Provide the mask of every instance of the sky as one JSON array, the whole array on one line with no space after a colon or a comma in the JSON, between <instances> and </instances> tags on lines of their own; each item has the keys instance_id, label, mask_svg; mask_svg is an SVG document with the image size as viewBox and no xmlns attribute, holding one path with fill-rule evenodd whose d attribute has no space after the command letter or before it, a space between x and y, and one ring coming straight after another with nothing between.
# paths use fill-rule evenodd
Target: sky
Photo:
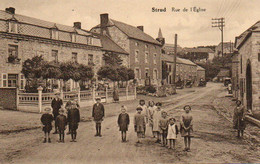
<instances>
[{"instance_id":1,"label":"sky","mask_svg":"<svg viewBox=\"0 0 260 164\"><path fill-rule=\"evenodd\" d=\"M166 43L174 43L174 35L178 33L178 44L182 47L191 47L211 45L216 45L220 43L221 39L221 31L217 28L212 28L212 18L225 18L224 37L225 42L234 41L236 36L238 36L255 23L260 20L260 0L1 0L1 6L3 11L8 7L13 7L17 10L15 13L53 22L73 26L73 22L81 21L83 29L89 30L100 22L100 14L104 13L108 13L110 18L135 26L144 25L144 32L155 38L157 37L159 28L162 28L162 33L166 40ZM166 12L152 12L152 7L157 8L166 8ZM191 7L206 9L206 11L198 12L190 12ZM173 7L180 10L180 12L172 12ZM183 12L184 8L188 9L188 12Z\"/></svg>"}]
</instances>

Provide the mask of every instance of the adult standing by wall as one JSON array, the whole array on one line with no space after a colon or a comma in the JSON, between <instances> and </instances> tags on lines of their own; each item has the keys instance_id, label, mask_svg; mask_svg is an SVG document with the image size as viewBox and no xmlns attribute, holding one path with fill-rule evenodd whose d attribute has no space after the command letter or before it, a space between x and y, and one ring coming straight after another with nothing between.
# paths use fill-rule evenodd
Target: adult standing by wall
<instances>
[{"instance_id":1,"label":"adult standing by wall","mask_svg":"<svg viewBox=\"0 0 260 164\"><path fill-rule=\"evenodd\" d=\"M96 98L96 103L93 105L92 116L96 124L96 135L94 136L99 136L99 137L103 136L101 134L101 124L104 118L104 107L102 103L101 102L101 98L97 97L99 98Z\"/></svg>"},{"instance_id":2,"label":"adult standing by wall","mask_svg":"<svg viewBox=\"0 0 260 164\"><path fill-rule=\"evenodd\" d=\"M52 134L56 134L58 133L57 128L57 124L56 119L59 114L59 110L63 104L63 102L61 98L60 97L60 93L58 92L56 93L55 94L55 98L52 100L51 105L54 118L55 122L55 132Z\"/></svg>"},{"instance_id":3,"label":"adult standing by wall","mask_svg":"<svg viewBox=\"0 0 260 164\"><path fill-rule=\"evenodd\" d=\"M245 120L245 116L246 112L245 108L242 104L240 100L237 100L236 103L237 106L235 107L234 112L233 121L233 125L234 129L236 129L238 133L237 137L243 136L246 125Z\"/></svg>"}]
</instances>

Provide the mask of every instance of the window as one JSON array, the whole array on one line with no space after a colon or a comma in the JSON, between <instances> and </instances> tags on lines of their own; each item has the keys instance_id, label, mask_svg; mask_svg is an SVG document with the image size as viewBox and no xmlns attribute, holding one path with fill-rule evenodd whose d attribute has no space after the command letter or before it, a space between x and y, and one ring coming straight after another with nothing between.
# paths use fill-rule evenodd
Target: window
<instances>
[{"instance_id":1,"label":"window","mask_svg":"<svg viewBox=\"0 0 260 164\"><path fill-rule=\"evenodd\" d=\"M9 23L9 32L13 33L17 33L18 32L17 23L12 21L10 22Z\"/></svg>"},{"instance_id":2,"label":"window","mask_svg":"<svg viewBox=\"0 0 260 164\"><path fill-rule=\"evenodd\" d=\"M18 57L18 45L8 45L8 51L9 57L12 56L16 58Z\"/></svg>"},{"instance_id":3,"label":"window","mask_svg":"<svg viewBox=\"0 0 260 164\"><path fill-rule=\"evenodd\" d=\"M72 61L76 63L78 62L78 58L77 53L73 52L72 53Z\"/></svg>"},{"instance_id":4,"label":"window","mask_svg":"<svg viewBox=\"0 0 260 164\"><path fill-rule=\"evenodd\" d=\"M147 67L145 70L145 77L148 78L149 76L149 69Z\"/></svg>"},{"instance_id":5,"label":"window","mask_svg":"<svg viewBox=\"0 0 260 164\"><path fill-rule=\"evenodd\" d=\"M137 49L135 52L135 62L139 62L139 51Z\"/></svg>"},{"instance_id":6,"label":"window","mask_svg":"<svg viewBox=\"0 0 260 164\"><path fill-rule=\"evenodd\" d=\"M148 47L148 45L146 43L145 46L146 50Z\"/></svg>"},{"instance_id":7,"label":"window","mask_svg":"<svg viewBox=\"0 0 260 164\"><path fill-rule=\"evenodd\" d=\"M85 54L84 53L83 60L87 60L87 55Z\"/></svg>"},{"instance_id":8,"label":"window","mask_svg":"<svg viewBox=\"0 0 260 164\"><path fill-rule=\"evenodd\" d=\"M87 40L89 45L92 45L93 43L93 39L90 37L88 37Z\"/></svg>"},{"instance_id":9,"label":"window","mask_svg":"<svg viewBox=\"0 0 260 164\"><path fill-rule=\"evenodd\" d=\"M137 42L135 42L135 46L139 46L139 43Z\"/></svg>"},{"instance_id":10,"label":"window","mask_svg":"<svg viewBox=\"0 0 260 164\"><path fill-rule=\"evenodd\" d=\"M154 64L157 64L156 60L157 54L154 54L154 59L153 57Z\"/></svg>"},{"instance_id":11,"label":"window","mask_svg":"<svg viewBox=\"0 0 260 164\"><path fill-rule=\"evenodd\" d=\"M154 77L154 79L158 79L158 76L157 69L154 69L153 79Z\"/></svg>"},{"instance_id":12,"label":"window","mask_svg":"<svg viewBox=\"0 0 260 164\"><path fill-rule=\"evenodd\" d=\"M172 70L171 65L169 65L169 67L168 71L171 72Z\"/></svg>"},{"instance_id":13,"label":"window","mask_svg":"<svg viewBox=\"0 0 260 164\"><path fill-rule=\"evenodd\" d=\"M76 42L76 34L72 33L71 36L71 40L72 42Z\"/></svg>"},{"instance_id":14,"label":"window","mask_svg":"<svg viewBox=\"0 0 260 164\"><path fill-rule=\"evenodd\" d=\"M17 85L17 74L8 74L8 87L16 87Z\"/></svg>"},{"instance_id":15,"label":"window","mask_svg":"<svg viewBox=\"0 0 260 164\"><path fill-rule=\"evenodd\" d=\"M58 31L56 29L52 29L51 34L51 39L58 39Z\"/></svg>"},{"instance_id":16,"label":"window","mask_svg":"<svg viewBox=\"0 0 260 164\"><path fill-rule=\"evenodd\" d=\"M135 70L135 77L138 79L140 79L140 71L137 67Z\"/></svg>"},{"instance_id":17,"label":"window","mask_svg":"<svg viewBox=\"0 0 260 164\"><path fill-rule=\"evenodd\" d=\"M52 50L52 57L54 62L57 63L58 63L58 50Z\"/></svg>"},{"instance_id":18,"label":"window","mask_svg":"<svg viewBox=\"0 0 260 164\"><path fill-rule=\"evenodd\" d=\"M26 89L24 88L25 86L25 78L23 74L20 74L20 83L19 88L22 90Z\"/></svg>"},{"instance_id":19,"label":"window","mask_svg":"<svg viewBox=\"0 0 260 164\"><path fill-rule=\"evenodd\" d=\"M243 71L242 70L242 54L240 59L240 63L241 75Z\"/></svg>"},{"instance_id":20,"label":"window","mask_svg":"<svg viewBox=\"0 0 260 164\"><path fill-rule=\"evenodd\" d=\"M145 52L145 63L148 63L148 52Z\"/></svg>"},{"instance_id":21,"label":"window","mask_svg":"<svg viewBox=\"0 0 260 164\"><path fill-rule=\"evenodd\" d=\"M2 73L2 79L1 77L2 81L2 87L7 87L7 74L6 73Z\"/></svg>"},{"instance_id":22,"label":"window","mask_svg":"<svg viewBox=\"0 0 260 164\"><path fill-rule=\"evenodd\" d=\"M88 65L93 65L93 54L89 54L88 57Z\"/></svg>"},{"instance_id":23,"label":"window","mask_svg":"<svg viewBox=\"0 0 260 164\"><path fill-rule=\"evenodd\" d=\"M260 53L258 53L258 60L260 63Z\"/></svg>"}]
</instances>

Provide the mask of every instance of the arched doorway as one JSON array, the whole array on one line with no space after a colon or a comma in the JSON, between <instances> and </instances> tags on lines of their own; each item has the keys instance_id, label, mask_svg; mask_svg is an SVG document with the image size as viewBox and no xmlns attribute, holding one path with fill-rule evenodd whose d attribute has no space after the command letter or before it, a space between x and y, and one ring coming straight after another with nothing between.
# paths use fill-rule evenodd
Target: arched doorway
<instances>
[{"instance_id":1,"label":"arched doorway","mask_svg":"<svg viewBox=\"0 0 260 164\"><path fill-rule=\"evenodd\" d=\"M251 64L249 60L248 59L246 70L246 95L247 105L247 109L252 109L252 79Z\"/></svg>"}]
</instances>

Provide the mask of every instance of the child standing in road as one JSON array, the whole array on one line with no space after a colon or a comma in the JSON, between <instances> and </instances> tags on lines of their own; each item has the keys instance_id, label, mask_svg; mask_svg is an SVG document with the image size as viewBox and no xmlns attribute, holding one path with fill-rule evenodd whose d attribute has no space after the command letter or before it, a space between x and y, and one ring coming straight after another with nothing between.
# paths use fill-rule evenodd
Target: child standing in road
<instances>
[{"instance_id":1,"label":"child standing in road","mask_svg":"<svg viewBox=\"0 0 260 164\"><path fill-rule=\"evenodd\" d=\"M140 141L143 136L145 124L145 118L143 114L140 112L142 112L142 108L140 107L139 107L135 110L137 110L137 112L134 117L134 125L135 131L137 134L138 139L137 143L141 143L141 141Z\"/></svg>"},{"instance_id":2,"label":"child standing in road","mask_svg":"<svg viewBox=\"0 0 260 164\"><path fill-rule=\"evenodd\" d=\"M41 121L43 125L43 129L42 130L44 131L45 137L43 143L46 143L47 142L47 138L48 138L48 142L51 143L50 134L51 129L52 131L52 122L54 119L54 118L51 113L51 108L48 107L44 109L44 113L45 112L41 117Z\"/></svg>"},{"instance_id":3,"label":"child standing in road","mask_svg":"<svg viewBox=\"0 0 260 164\"><path fill-rule=\"evenodd\" d=\"M148 110L148 120L149 126L150 126L152 130L153 135L154 139L156 134L153 132L153 119L154 113L156 109L156 107L154 103L154 101L149 101L148 104L149 106L147 110Z\"/></svg>"},{"instance_id":4,"label":"child standing in road","mask_svg":"<svg viewBox=\"0 0 260 164\"><path fill-rule=\"evenodd\" d=\"M128 126L130 122L129 117L129 116L126 112L127 109L126 106L122 105L121 108L121 112L118 117L118 122L119 130L121 131L122 141L122 142L126 142L126 133L128 130Z\"/></svg>"},{"instance_id":5,"label":"child standing in road","mask_svg":"<svg viewBox=\"0 0 260 164\"><path fill-rule=\"evenodd\" d=\"M161 112L161 105L163 105L159 102L157 103L156 104L156 108L153 115L153 132L157 137L156 143L160 143L160 137L161 139L160 132L159 121L161 118L162 117Z\"/></svg>"},{"instance_id":6,"label":"child standing in road","mask_svg":"<svg viewBox=\"0 0 260 164\"><path fill-rule=\"evenodd\" d=\"M165 111L160 112L162 113L161 119L159 120L159 124L161 136L162 138L162 143L161 141L162 146L166 146L167 144L167 139L168 125L167 112Z\"/></svg>"},{"instance_id":7,"label":"child standing in road","mask_svg":"<svg viewBox=\"0 0 260 164\"><path fill-rule=\"evenodd\" d=\"M194 137L192 136L193 128L193 124L192 122L193 118L191 114L190 115L191 107L189 105L185 105L187 106L184 106L185 113L181 116L181 122L180 126L181 136L184 137L184 141L185 147L184 151L186 151L190 152L191 137Z\"/></svg>"},{"instance_id":8,"label":"child standing in road","mask_svg":"<svg viewBox=\"0 0 260 164\"><path fill-rule=\"evenodd\" d=\"M143 114L145 118L145 122L144 131L142 137L143 138L145 138L146 126L146 125L148 122L148 113L147 106L145 104L145 100L141 99L139 102L139 106L137 106L142 108L142 114Z\"/></svg>"},{"instance_id":9,"label":"child standing in road","mask_svg":"<svg viewBox=\"0 0 260 164\"><path fill-rule=\"evenodd\" d=\"M77 106L77 103L74 101L72 101L71 107L68 112L68 122L71 129L71 138L72 138L71 142L76 142L77 132L78 126L80 125L78 125L80 121L80 112Z\"/></svg>"},{"instance_id":10,"label":"child standing in road","mask_svg":"<svg viewBox=\"0 0 260 164\"><path fill-rule=\"evenodd\" d=\"M67 119L65 115L65 111L64 108L61 108L59 111L59 115L57 116L56 121L59 133L59 141L57 142L63 142L64 144L64 139L65 131L67 124Z\"/></svg>"},{"instance_id":11,"label":"child standing in road","mask_svg":"<svg viewBox=\"0 0 260 164\"><path fill-rule=\"evenodd\" d=\"M168 132L167 137L169 145L169 147L167 148L171 149L175 149L175 142L177 138L178 132L178 128L175 122L176 122L175 117L174 119L173 117L169 119Z\"/></svg>"}]
</instances>

